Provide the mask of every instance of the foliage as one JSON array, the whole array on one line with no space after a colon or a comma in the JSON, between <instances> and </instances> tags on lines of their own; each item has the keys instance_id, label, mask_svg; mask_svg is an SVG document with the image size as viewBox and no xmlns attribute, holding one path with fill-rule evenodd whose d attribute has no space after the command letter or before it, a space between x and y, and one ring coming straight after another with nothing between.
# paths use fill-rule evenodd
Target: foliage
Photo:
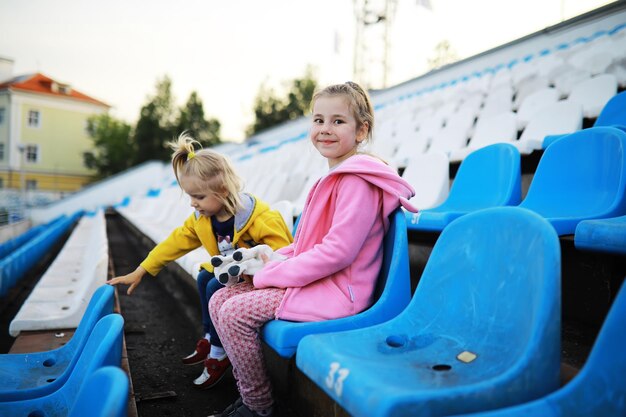
<instances>
[{"instance_id":1,"label":"foliage","mask_svg":"<svg viewBox=\"0 0 626 417\"><path fill-rule=\"evenodd\" d=\"M249 136L271 127L289 120L293 120L307 113L313 95L317 85L312 69L309 67L302 78L293 80L285 98L282 98L277 96L274 90L264 85L261 86L254 102L254 109L255 121L247 128L246 133Z\"/></svg>"},{"instance_id":2,"label":"foliage","mask_svg":"<svg viewBox=\"0 0 626 417\"><path fill-rule=\"evenodd\" d=\"M107 114L103 114L89 117L87 131L94 144L94 150L83 154L85 167L86 166L97 171L96 178L101 179L122 171L132 166L134 151L134 147L130 136L131 126L123 121L118 120Z\"/></svg>"},{"instance_id":3,"label":"foliage","mask_svg":"<svg viewBox=\"0 0 626 417\"><path fill-rule=\"evenodd\" d=\"M220 143L220 131L221 125L219 121L213 118L209 119L205 119L203 105L202 101L194 90L191 94L185 106L181 107L176 124L176 131L180 133L186 131L204 147L210 147Z\"/></svg>"},{"instance_id":4,"label":"foliage","mask_svg":"<svg viewBox=\"0 0 626 417\"><path fill-rule=\"evenodd\" d=\"M171 90L171 81L168 76L164 76L164 78L157 81L155 96L151 97L148 102L141 108L140 118L137 123L134 134L134 140L137 151L135 155L134 162L136 164L155 159L166 161L170 158L170 151L167 146L167 142L171 141L175 134L175 126L174 99Z\"/></svg>"},{"instance_id":5,"label":"foliage","mask_svg":"<svg viewBox=\"0 0 626 417\"><path fill-rule=\"evenodd\" d=\"M204 146L208 147L220 143L220 122L216 119L205 119L202 101L196 92L192 92L185 105L179 108L174 107L174 98L171 91L172 83L169 77L165 76L156 82L156 92L141 109L140 117L134 129L129 125L108 115L92 116L88 122L88 132L94 143L94 150L84 154L84 165L97 171L96 179L101 179L141 163L154 159L168 161L171 156L171 151L166 144L186 130Z\"/></svg>"},{"instance_id":6,"label":"foliage","mask_svg":"<svg viewBox=\"0 0 626 417\"><path fill-rule=\"evenodd\" d=\"M435 46L434 56L428 59L428 66L430 70L433 70L455 62L459 60L459 56L453 48L448 40L443 40Z\"/></svg>"}]
</instances>

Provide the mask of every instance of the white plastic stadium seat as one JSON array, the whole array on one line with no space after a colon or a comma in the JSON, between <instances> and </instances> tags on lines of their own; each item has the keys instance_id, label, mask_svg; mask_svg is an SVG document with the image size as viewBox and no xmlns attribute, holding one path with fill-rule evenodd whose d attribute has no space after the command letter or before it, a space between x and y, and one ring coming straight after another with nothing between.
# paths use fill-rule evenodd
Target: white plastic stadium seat
<instances>
[{"instance_id":1,"label":"white plastic stadium seat","mask_svg":"<svg viewBox=\"0 0 626 417\"><path fill-rule=\"evenodd\" d=\"M474 133L466 147L450 152L450 161L455 162L463 160L469 153L481 148L495 143L512 142L517 139L516 116L514 112L504 112L487 117L482 117L478 119Z\"/></svg>"},{"instance_id":2,"label":"white plastic stadium seat","mask_svg":"<svg viewBox=\"0 0 626 417\"><path fill-rule=\"evenodd\" d=\"M523 130L526 126L533 115L546 106L555 103L559 100L559 93L555 88L547 87L536 91L526 97L521 104L517 113L517 126L518 130Z\"/></svg>"},{"instance_id":3,"label":"white plastic stadium seat","mask_svg":"<svg viewBox=\"0 0 626 417\"><path fill-rule=\"evenodd\" d=\"M513 143L522 154L527 154L536 149L541 149L545 136L559 134L574 132L582 128L583 112L580 104L566 100L564 100L545 107L533 116L524 130L519 140Z\"/></svg>"},{"instance_id":4,"label":"white plastic stadium seat","mask_svg":"<svg viewBox=\"0 0 626 417\"><path fill-rule=\"evenodd\" d=\"M603 108L606 104L617 92L617 80L614 74L604 74L585 80L574 86L568 98L569 101L578 103L582 106L584 118L597 118Z\"/></svg>"},{"instance_id":5,"label":"white plastic stadium seat","mask_svg":"<svg viewBox=\"0 0 626 417\"><path fill-rule=\"evenodd\" d=\"M416 155L412 157L403 173L402 177L407 181L415 188L416 195L409 201L419 209L428 209L439 205L447 198L449 190L449 164L447 156L441 152L429 152L431 153Z\"/></svg>"}]
</instances>

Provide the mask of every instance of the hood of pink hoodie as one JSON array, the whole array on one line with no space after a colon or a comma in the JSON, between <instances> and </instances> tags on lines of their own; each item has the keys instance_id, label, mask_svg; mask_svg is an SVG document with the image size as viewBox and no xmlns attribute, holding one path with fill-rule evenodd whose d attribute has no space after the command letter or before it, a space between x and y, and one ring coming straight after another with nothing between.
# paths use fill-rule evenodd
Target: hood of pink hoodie
<instances>
[{"instance_id":1,"label":"hood of pink hoodie","mask_svg":"<svg viewBox=\"0 0 626 417\"><path fill-rule=\"evenodd\" d=\"M391 167L376 157L365 154L358 154L351 157L332 169L329 173L318 180L312 188L327 190L327 184L333 181L333 177L348 174L355 175L375 186L382 191L382 209L384 230L387 231L389 226L389 215L400 206L415 214L419 210L408 201L416 194L414 188ZM325 216L325 208L322 204L308 207L301 216L315 219L314 223ZM312 242L302 241L300 234L303 228L299 227L294 238L296 253L308 249Z\"/></svg>"},{"instance_id":2,"label":"hood of pink hoodie","mask_svg":"<svg viewBox=\"0 0 626 417\"><path fill-rule=\"evenodd\" d=\"M359 154L349 158L339 165L328 174L328 176L344 173L350 173L360 177L383 191L383 215L387 217L400 205L409 211L416 213L418 210L409 201L415 194L414 188L405 180L397 174L396 170L375 157L363 154Z\"/></svg>"}]
</instances>

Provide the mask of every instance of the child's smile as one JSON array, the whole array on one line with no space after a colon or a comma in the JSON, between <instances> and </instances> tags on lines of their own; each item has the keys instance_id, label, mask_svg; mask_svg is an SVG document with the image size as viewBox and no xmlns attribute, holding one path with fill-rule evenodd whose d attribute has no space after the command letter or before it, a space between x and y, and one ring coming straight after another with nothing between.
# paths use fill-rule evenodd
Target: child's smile
<instances>
[{"instance_id":1,"label":"child's smile","mask_svg":"<svg viewBox=\"0 0 626 417\"><path fill-rule=\"evenodd\" d=\"M313 124L311 130L311 141L320 154L328 159L329 163L329 167L333 167L356 153L358 144L367 136L367 126L362 126L357 128L357 122L345 98L338 96L332 96L330 97L321 97L315 101L313 112Z\"/></svg>"}]
</instances>

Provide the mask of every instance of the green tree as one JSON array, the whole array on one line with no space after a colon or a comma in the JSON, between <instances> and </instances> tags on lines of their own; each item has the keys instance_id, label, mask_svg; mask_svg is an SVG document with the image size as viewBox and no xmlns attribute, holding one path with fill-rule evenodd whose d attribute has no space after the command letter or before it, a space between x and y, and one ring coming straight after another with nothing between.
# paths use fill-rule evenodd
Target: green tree
<instances>
[{"instance_id":1,"label":"green tree","mask_svg":"<svg viewBox=\"0 0 626 417\"><path fill-rule=\"evenodd\" d=\"M261 131L289 120L293 120L307 113L312 98L317 85L312 69L309 67L302 78L292 80L288 91L286 97L282 98L277 96L273 89L267 87L263 84L260 88L255 99L253 111L255 116L255 120L246 130L246 135L252 135Z\"/></svg>"},{"instance_id":2,"label":"green tree","mask_svg":"<svg viewBox=\"0 0 626 417\"><path fill-rule=\"evenodd\" d=\"M459 60L458 54L456 52L452 47L448 40L443 40L435 46L434 56L428 59L428 66L430 70L433 70L455 62Z\"/></svg>"},{"instance_id":3,"label":"green tree","mask_svg":"<svg viewBox=\"0 0 626 417\"><path fill-rule=\"evenodd\" d=\"M136 145L137 151L134 162L137 164L154 159L166 161L170 159L170 150L167 146L167 142L171 141L176 135L176 116L174 104L174 98L171 91L171 81L168 76L164 76L163 79L157 81L156 88L156 94L152 97L150 97L148 103L143 106L134 133L134 140Z\"/></svg>"},{"instance_id":4,"label":"green tree","mask_svg":"<svg viewBox=\"0 0 626 417\"><path fill-rule=\"evenodd\" d=\"M107 114L103 114L89 117L87 131L94 144L94 150L83 154L85 167L96 170L96 178L101 179L122 171L132 166L135 153L135 148L130 135L131 129L130 125L122 121L116 119Z\"/></svg>"},{"instance_id":5,"label":"green tree","mask_svg":"<svg viewBox=\"0 0 626 417\"><path fill-rule=\"evenodd\" d=\"M210 147L220 143L220 132L221 124L217 119L211 118L207 120L205 118L202 100L198 96L194 90L191 94L185 106L181 107L176 124L176 131L180 133L186 131L195 139L201 143L203 147Z\"/></svg>"}]
</instances>

